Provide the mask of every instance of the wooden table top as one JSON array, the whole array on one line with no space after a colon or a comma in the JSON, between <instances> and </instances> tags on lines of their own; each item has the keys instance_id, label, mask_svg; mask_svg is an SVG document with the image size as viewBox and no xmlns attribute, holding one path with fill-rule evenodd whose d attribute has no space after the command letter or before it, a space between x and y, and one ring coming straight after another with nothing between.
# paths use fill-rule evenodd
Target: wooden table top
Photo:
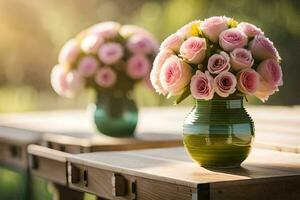
<instances>
[{"instance_id":1,"label":"wooden table top","mask_svg":"<svg viewBox=\"0 0 300 200\"><path fill-rule=\"evenodd\" d=\"M114 139L98 134L93 124L90 113L82 110L71 110L69 111L53 111L9 114L4 114L0 115L0 126L8 126L28 130L35 132L44 133L43 140L61 144L65 144L83 146L92 146L112 143L120 141L118 139ZM257 147L297 153L300 153L300 107L264 106L250 106L246 108L254 120L256 132L255 145ZM165 107L159 108L144 108L140 109L139 120L136 132L137 138L142 137L143 140L148 138L152 139L159 134L159 138L168 138L171 140L181 140L181 133L183 120L191 108L185 107ZM21 137L5 133L0 128L0 140L4 140L4 138L13 138L26 141L26 137ZM149 136L144 136L146 132Z\"/></svg>"},{"instance_id":2,"label":"wooden table top","mask_svg":"<svg viewBox=\"0 0 300 200\"><path fill-rule=\"evenodd\" d=\"M70 162L101 169L113 171L117 173L121 173L172 183L174 183L191 187L196 187L200 184L205 183L210 183L228 181L233 181L273 177L290 176L295 175L300 177L300 156L297 154L260 149L253 149L251 153L244 163L243 163L241 168L217 169L206 169L193 162L183 147L176 147L172 148L154 149L144 150L140 150L121 152L98 152L74 155L68 158Z\"/></svg>"},{"instance_id":3,"label":"wooden table top","mask_svg":"<svg viewBox=\"0 0 300 200\"><path fill-rule=\"evenodd\" d=\"M191 160L183 147L171 148L117 152L99 152L75 155L68 157L69 166L76 166L81 169L86 169L89 175L90 180L89 185L85 187L78 183L71 183L71 187L77 189L93 193L105 198L110 198L109 193L105 193L105 187L93 181L100 178L104 179L102 174L109 172L120 175L124 177L136 177L136 187L140 190L142 194L137 194L138 199L173 199L173 197L163 198L160 193L159 187L164 183L173 185L191 188L190 192L193 196L192 188L198 190L196 199L201 199L201 195L207 196L207 192L210 197L205 199L261 199L266 195L259 188L265 185L269 185L268 191L277 190L282 192L279 199L285 199L284 197L290 197L287 199L293 199L300 197L300 158L299 154L290 153L271 150L253 149L250 155L240 168L218 169L212 169L202 168ZM157 195L162 198L155 197L149 198L150 194L145 195L142 191L154 188L156 188ZM147 180L150 184L147 189L142 187L144 187L140 179ZM274 194L268 194L266 199L278 199ZM178 193L178 199L193 199L179 196L184 192ZM251 187L255 187L256 194L251 195ZM286 184L286 186L278 185L278 181ZM242 185L248 186L242 190L240 187ZM239 194L241 198L237 198L236 194ZM230 195L226 192L234 192ZM247 187L249 192L247 198Z\"/></svg>"}]
</instances>

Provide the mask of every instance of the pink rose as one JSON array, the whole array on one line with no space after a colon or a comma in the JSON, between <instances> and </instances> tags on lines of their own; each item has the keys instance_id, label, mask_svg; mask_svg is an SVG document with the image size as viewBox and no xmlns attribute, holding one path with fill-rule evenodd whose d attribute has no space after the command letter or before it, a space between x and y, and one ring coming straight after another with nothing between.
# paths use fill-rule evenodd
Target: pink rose
<instances>
[{"instance_id":1,"label":"pink rose","mask_svg":"<svg viewBox=\"0 0 300 200\"><path fill-rule=\"evenodd\" d=\"M230 67L229 61L230 61L228 54L225 52L223 51L219 53L221 54L215 54L210 57L208 61L207 67L209 72L213 74L218 74L223 71L228 71Z\"/></svg>"},{"instance_id":2,"label":"pink rose","mask_svg":"<svg viewBox=\"0 0 300 200\"><path fill-rule=\"evenodd\" d=\"M243 48L237 48L230 52L230 62L232 67L235 71L239 71L245 68L249 68L252 67L253 63L254 63L254 59L252 57L251 51L247 50Z\"/></svg>"},{"instance_id":3,"label":"pink rose","mask_svg":"<svg viewBox=\"0 0 300 200\"><path fill-rule=\"evenodd\" d=\"M279 91L278 86L282 86L283 85L282 74L282 70L279 64L275 60L271 59L267 59L258 65L257 70L260 76L260 86L257 91L256 90L255 96L261 99L264 103L269 97L271 95L277 91Z\"/></svg>"},{"instance_id":4,"label":"pink rose","mask_svg":"<svg viewBox=\"0 0 300 200\"><path fill-rule=\"evenodd\" d=\"M78 71L73 70L75 71L68 72L66 81L68 86L66 96L69 97L73 97L79 93L79 92L83 90L85 84L85 80L83 78L78 72Z\"/></svg>"},{"instance_id":5,"label":"pink rose","mask_svg":"<svg viewBox=\"0 0 300 200\"><path fill-rule=\"evenodd\" d=\"M206 37L208 37L210 41L215 42L215 43L218 42L220 33L227 29L228 29L228 24L229 18L222 16L214 16L216 17L211 17L205 20L201 23L200 28Z\"/></svg>"},{"instance_id":6,"label":"pink rose","mask_svg":"<svg viewBox=\"0 0 300 200\"><path fill-rule=\"evenodd\" d=\"M253 56L255 59L264 60L269 58L276 59L276 60L281 58L280 57L276 49L273 44L269 39L262 35L258 35L250 42L249 47L251 51Z\"/></svg>"},{"instance_id":7,"label":"pink rose","mask_svg":"<svg viewBox=\"0 0 300 200\"><path fill-rule=\"evenodd\" d=\"M163 87L160 80L161 69L163 65L166 60L167 59L173 55L174 55L174 52L168 49L164 49L160 51L155 58L154 62L153 63L153 67L150 74L150 79L153 86L157 93L165 95L167 94L167 92Z\"/></svg>"},{"instance_id":8,"label":"pink rose","mask_svg":"<svg viewBox=\"0 0 300 200\"><path fill-rule=\"evenodd\" d=\"M67 82L67 72L64 67L58 64L52 69L51 74L51 83L52 87L56 93L57 93L62 96L66 96L68 87Z\"/></svg>"},{"instance_id":9,"label":"pink rose","mask_svg":"<svg viewBox=\"0 0 300 200\"><path fill-rule=\"evenodd\" d=\"M134 34L149 34L148 31L147 31L144 29L138 26L132 25L123 25L120 30L120 34L125 38L127 38L133 35Z\"/></svg>"},{"instance_id":10,"label":"pink rose","mask_svg":"<svg viewBox=\"0 0 300 200\"><path fill-rule=\"evenodd\" d=\"M98 63L97 59L92 56L85 56L79 60L79 62L77 66L78 72L84 77L89 77L94 74L94 73L99 66L99 61Z\"/></svg>"},{"instance_id":11,"label":"pink rose","mask_svg":"<svg viewBox=\"0 0 300 200\"><path fill-rule=\"evenodd\" d=\"M93 34L91 35L89 35L84 38L81 44L81 49L87 54L96 54L98 51L100 47L103 42L103 38L98 36L99 35Z\"/></svg>"},{"instance_id":12,"label":"pink rose","mask_svg":"<svg viewBox=\"0 0 300 200\"><path fill-rule=\"evenodd\" d=\"M190 90L192 95L195 99L208 100L212 99L214 95L213 79L207 70L205 73L204 73L199 70L198 70L195 75L191 78Z\"/></svg>"},{"instance_id":13,"label":"pink rose","mask_svg":"<svg viewBox=\"0 0 300 200\"><path fill-rule=\"evenodd\" d=\"M97 70L95 78L95 82L100 86L104 88L108 88L113 86L116 82L117 76L115 72L109 67L103 67L98 70Z\"/></svg>"},{"instance_id":14,"label":"pink rose","mask_svg":"<svg viewBox=\"0 0 300 200\"><path fill-rule=\"evenodd\" d=\"M259 74L254 70L250 68L248 68L241 71L237 74L237 86L238 90L248 95L250 95L254 94L257 90L259 86Z\"/></svg>"},{"instance_id":15,"label":"pink rose","mask_svg":"<svg viewBox=\"0 0 300 200\"><path fill-rule=\"evenodd\" d=\"M252 24L246 22L242 22L238 24L237 28L241 30L243 32L249 37L253 37L257 35L262 35L264 34L261 29Z\"/></svg>"},{"instance_id":16,"label":"pink rose","mask_svg":"<svg viewBox=\"0 0 300 200\"><path fill-rule=\"evenodd\" d=\"M231 51L236 48L240 48L245 46L246 45L248 41L247 37L243 32L236 28L232 28L222 32L219 37L219 43L222 48L226 51Z\"/></svg>"},{"instance_id":17,"label":"pink rose","mask_svg":"<svg viewBox=\"0 0 300 200\"><path fill-rule=\"evenodd\" d=\"M180 48L180 53L183 58L187 59L190 63L197 64L201 63L205 57L207 47L206 46L206 42L204 38L195 37L191 37L184 41Z\"/></svg>"},{"instance_id":18,"label":"pink rose","mask_svg":"<svg viewBox=\"0 0 300 200\"><path fill-rule=\"evenodd\" d=\"M263 102L267 101L269 97L270 96L276 92L277 91L279 91L278 87L270 86L265 80L264 81L262 77L260 77L260 81L258 90L253 94Z\"/></svg>"},{"instance_id":19,"label":"pink rose","mask_svg":"<svg viewBox=\"0 0 300 200\"><path fill-rule=\"evenodd\" d=\"M150 69L151 65L149 60L148 59L148 58L141 54L137 54L130 57L127 63L127 75L133 79L140 79L146 76L148 73Z\"/></svg>"},{"instance_id":20,"label":"pink rose","mask_svg":"<svg viewBox=\"0 0 300 200\"><path fill-rule=\"evenodd\" d=\"M169 49L174 51L175 52L179 52L180 47L184 40L182 35L178 33L174 33L169 36L163 41L161 45L161 49Z\"/></svg>"},{"instance_id":21,"label":"pink rose","mask_svg":"<svg viewBox=\"0 0 300 200\"><path fill-rule=\"evenodd\" d=\"M104 44L100 47L100 48L98 52L98 56L103 63L108 64L113 64L117 62L121 59L123 55L123 51L122 47L119 43L109 42Z\"/></svg>"},{"instance_id":22,"label":"pink rose","mask_svg":"<svg viewBox=\"0 0 300 200\"><path fill-rule=\"evenodd\" d=\"M60 95L66 97L71 98L73 97L83 89L85 84L85 81L77 71L75 71L67 72L62 66L58 65L57 65L52 69L51 76L51 84L54 90Z\"/></svg>"},{"instance_id":23,"label":"pink rose","mask_svg":"<svg viewBox=\"0 0 300 200\"><path fill-rule=\"evenodd\" d=\"M80 53L80 49L78 44L77 43L75 39L70 39L72 40L67 41L63 47L62 48L59 54L59 63L65 63L70 64L74 62L75 62L78 57Z\"/></svg>"},{"instance_id":24,"label":"pink rose","mask_svg":"<svg viewBox=\"0 0 300 200\"><path fill-rule=\"evenodd\" d=\"M260 63L257 68L257 71L260 75L269 85L274 86L282 86L283 84L282 75L282 71L281 67L277 62L276 60L271 59L267 59Z\"/></svg>"},{"instance_id":25,"label":"pink rose","mask_svg":"<svg viewBox=\"0 0 300 200\"><path fill-rule=\"evenodd\" d=\"M184 62L176 56L174 55L167 59L163 65L161 70L160 77L161 83L164 89L171 95L177 95L181 93L183 91L184 87L188 85L190 81L192 74L192 69L188 64Z\"/></svg>"},{"instance_id":26,"label":"pink rose","mask_svg":"<svg viewBox=\"0 0 300 200\"><path fill-rule=\"evenodd\" d=\"M144 34L135 34L131 36L127 42L127 48L133 53L138 53L149 54L155 52L157 52L158 48L158 45L154 39Z\"/></svg>"},{"instance_id":27,"label":"pink rose","mask_svg":"<svg viewBox=\"0 0 300 200\"><path fill-rule=\"evenodd\" d=\"M231 94L235 92L237 83L236 77L231 73L226 71L223 71L214 78L214 87L217 94L222 97L227 97Z\"/></svg>"},{"instance_id":28,"label":"pink rose","mask_svg":"<svg viewBox=\"0 0 300 200\"><path fill-rule=\"evenodd\" d=\"M194 36L198 36L199 32L200 20L197 20L193 21L185 25L176 32L181 35L182 35L182 37L186 38Z\"/></svg>"},{"instance_id":29,"label":"pink rose","mask_svg":"<svg viewBox=\"0 0 300 200\"><path fill-rule=\"evenodd\" d=\"M120 28L121 26L120 24L116 22L108 21L109 22L105 22L97 24L91 27L89 30L90 33L95 34L99 36L105 38L103 39L108 39L113 38L117 36Z\"/></svg>"}]
</instances>

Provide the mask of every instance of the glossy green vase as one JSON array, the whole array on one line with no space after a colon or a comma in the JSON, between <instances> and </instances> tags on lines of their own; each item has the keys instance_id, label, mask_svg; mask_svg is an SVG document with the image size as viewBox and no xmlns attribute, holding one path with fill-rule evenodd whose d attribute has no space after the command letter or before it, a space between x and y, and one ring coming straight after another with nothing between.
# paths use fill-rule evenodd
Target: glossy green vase
<instances>
[{"instance_id":1,"label":"glossy green vase","mask_svg":"<svg viewBox=\"0 0 300 200\"><path fill-rule=\"evenodd\" d=\"M243 106L243 98L239 96L231 96L227 98L215 97L211 100L207 101L203 100L197 100L195 106L185 119L183 127L183 132L184 144L192 159L204 167L215 167L220 168L235 167L239 166L247 157L251 149L251 145L254 138L254 125L252 120Z\"/></svg>"},{"instance_id":2,"label":"glossy green vase","mask_svg":"<svg viewBox=\"0 0 300 200\"><path fill-rule=\"evenodd\" d=\"M138 109L135 102L128 94L117 93L115 94L99 94L97 98L96 108L94 114L94 121L99 132L106 135L114 137L133 137L136 128L138 117Z\"/></svg>"}]
</instances>

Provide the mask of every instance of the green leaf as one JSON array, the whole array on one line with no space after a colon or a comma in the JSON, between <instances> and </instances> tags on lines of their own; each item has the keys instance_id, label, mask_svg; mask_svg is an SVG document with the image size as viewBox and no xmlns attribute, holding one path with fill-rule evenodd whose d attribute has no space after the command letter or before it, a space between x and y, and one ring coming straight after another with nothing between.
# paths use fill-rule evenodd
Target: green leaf
<instances>
[{"instance_id":1,"label":"green leaf","mask_svg":"<svg viewBox=\"0 0 300 200\"><path fill-rule=\"evenodd\" d=\"M188 83L188 87L187 85L184 90L180 96L174 101L174 105L178 105L180 103L185 99L191 94L189 85Z\"/></svg>"}]
</instances>

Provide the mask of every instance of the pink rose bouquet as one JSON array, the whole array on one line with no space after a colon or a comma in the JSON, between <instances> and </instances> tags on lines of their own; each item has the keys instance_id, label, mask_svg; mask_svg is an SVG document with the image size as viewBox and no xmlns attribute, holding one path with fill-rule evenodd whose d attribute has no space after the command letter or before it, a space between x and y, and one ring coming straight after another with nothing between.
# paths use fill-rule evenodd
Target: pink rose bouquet
<instances>
[{"instance_id":1,"label":"pink rose bouquet","mask_svg":"<svg viewBox=\"0 0 300 200\"><path fill-rule=\"evenodd\" d=\"M125 92L132 89L135 83L140 82L146 82L150 77L151 65L158 51L159 45L155 38L147 31L140 27L132 25L126 25L122 26L118 23L114 22L103 22L88 28L72 39L66 42L59 54L58 64L53 68L51 75L51 83L54 90L60 95L67 97L73 97L86 87L91 87L95 89L99 92L107 92L120 90ZM176 44L172 43L179 43L184 38L174 38L167 44L172 50L176 50Z\"/></svg>"},{"instance_id":2,"label":"pink rose bouquet","mask_svg":"<svg viewBox=\"0 0 300 200\"><path fill-rule=\"evenodd\" d=\"M209 100L217 96L225 98L231 95L238 95L240 96L253 95L264 101L265 101L283 85L281 65L281 59L276 48L270 40L265 36L263 31L255 25L245 22L240 23L231 18L223 16L216 16L201 21L199 20L191 22L184 26L164 40L161 45L160 50L154 62L150 77L153 86L158 93L169 96L179 96L175 102L178 103L190 95L199 100ZM76 51L67 56L69 60Z\"/></svg>"}]
</instances>

